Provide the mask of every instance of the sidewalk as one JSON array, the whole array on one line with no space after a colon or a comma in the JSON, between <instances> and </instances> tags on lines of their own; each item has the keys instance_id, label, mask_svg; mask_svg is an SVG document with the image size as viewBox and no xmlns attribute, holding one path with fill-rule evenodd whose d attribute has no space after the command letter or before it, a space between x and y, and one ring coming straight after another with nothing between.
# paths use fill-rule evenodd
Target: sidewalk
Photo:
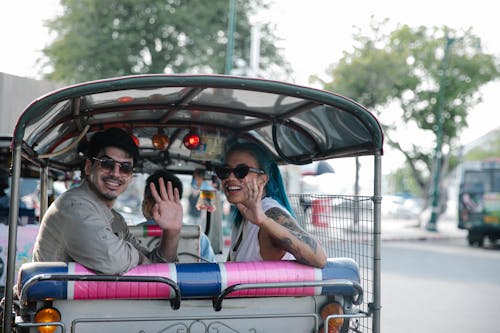
<instances>
[{"instance_id":1,"label":"sidewalk","mask_svg":"<svg viewBox=\"0 0 500 333\"><path fill-rule=\"evenodd\" d=\"M458 229L456 219L446 218L440 219L437 224L437 231L430 231L426 230L424 222L419 228L417 219L396 219L382 218L381 227L382 232L381 237L382 241L420 240L456 239L466 239L467 235L467 230Z\"/></svg>"}]
</instances>

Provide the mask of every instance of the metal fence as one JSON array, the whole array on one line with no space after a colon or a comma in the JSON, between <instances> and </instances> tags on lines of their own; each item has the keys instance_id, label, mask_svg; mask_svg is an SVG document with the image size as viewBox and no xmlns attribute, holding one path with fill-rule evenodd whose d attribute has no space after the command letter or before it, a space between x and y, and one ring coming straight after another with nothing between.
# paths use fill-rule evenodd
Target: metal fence
<instances>
[{"instance_id":1,"label":"metal fence","mask_svg":"<svg viewBox=\"0 0 500 333\"><path fill-rule=\"evenodd\" d=\"M374 209L373 198L368 196L331 195L295 194L289 196L293 208L302 227L317 238L322 244L329 257L348 257L354 259L359 265L361 281L364 291L364 301L361 307L361 311L371 313L370 308L374 298ZM372 316L351 321L350 332L373 332Z\"/></svg>"}]
</instances>

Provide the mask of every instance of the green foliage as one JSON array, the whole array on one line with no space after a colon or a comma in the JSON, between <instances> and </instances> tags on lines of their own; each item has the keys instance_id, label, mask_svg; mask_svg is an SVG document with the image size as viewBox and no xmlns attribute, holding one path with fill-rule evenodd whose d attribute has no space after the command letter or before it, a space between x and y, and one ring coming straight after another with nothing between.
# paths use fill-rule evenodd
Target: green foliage
<instances>
[{"instance_id":1,"label":"green foliage","mask_svg":"<svg viewBox=\"0 0 500 333\"><path fill-rule=\"evenodd\" d=\"M467 114L481 100L480 87L500 76L498 60L492 55L483 53L480 47L480 39L469 30L460 32L445 26L438 28L400 26L392 32L385 33L388 20L378 23L372 21L370 37L359 32L354 36L355 44L353 52L345 52L343 58L328 69L327 74L332 80L322 80L316 76L311 80L321 82L326 89L338 92L352 98L383 116L388 112L393 112L387 105L397 105L398 115L393 123L383 123L386 142L405 156L407 164L412 173L412 177L423 194L429 187L433 159L428 143L418 139L431 135L437 138L438 132L438 113L442 110L442 135L443 151L453 152L460 133L467 125ZM411 140L411 144L402 145L394 133L403 124L417 127L422 134ZM445 157L441 167L447 167L457 163Z\"/></svg>"},{"instance_id":2,"label":"green foliage","mask_svg":"<svg viewBox=\"0 0 500 333\"><path fill-rule=\"evenodd\" d=\"M410 194L415 197L422 197L423 193L421 189L415 181L412 175L411 170L407 167L402 167L393 172L386 177L386 183L387 185L385 191L387 193L406 193Z\"/></svg>"},{"instance_id":3,"label":"green foliage","mask_svg":"<svg viewBox=\"0 0 500 333\"><path fill-rule=\"evenodd\" d=\"M380 43L387 43L387 36L381 34L380 28L372 23L373 37L371 38L364 36L359 33L354 36L356 46L352 52L344 52L344 55L337 64L332 65L326 73L333 79L328 83L316 76L311 77L313 82L318 81L322 83L325 89L337 92L354 99L366 107L371 108L388 103L393 97L401 95L406 90L414 90L418 82L410 73L406 61L407 56L398 50L394 51L388 48L379 48Z\"/></svg>"},{"instance_id":4,"label":"green foliage","mask_svg":"<svg viewBox=\"0 0 500 333\"><path fill-rule=\"evenodd\" d=\"M64 11L59 17L47 22L47 26L57 34L57 39L43 50L49 60L46 66L50 71L46 78L57 81L78 82L110 77L134 74L161 73L224 73L226 55L229 0L60 0ZM265 6L261 0L241 1L237 3L233 59L247 59L250 47L250 27L249 17ZM284 59L275 46L276 40L269 25L262 25L261 67L266 68L273 65L279 65L287 70Z\"/></svg>"},{"instance_id":5,"label":"green foliage","mask_svg":"<svg viewBox=\"0 0 500 333\"><path fill-rule=\"evenodd\" d=\"M418 78L419 83L413 95L408 98L398 98L403 111L404 121L415 121L419 128L433 132L437 131L437 117L439 105L439 93L443 93L443 139L446 144L450 144L467 124L466 118L469 110L480 101L479 88L483 85L499 77L499 72L493 56L482 53L478 46L481 41L468 30L461 34L449 28L433 29L430 33L427 28L420 27L414 31L406 26L391 35L391 44L409 50L408 57L413 57L414 63L408 66L413 76ZM446 49L448 43L447 59L443 59Z\"/></svg>"}]
</instances>

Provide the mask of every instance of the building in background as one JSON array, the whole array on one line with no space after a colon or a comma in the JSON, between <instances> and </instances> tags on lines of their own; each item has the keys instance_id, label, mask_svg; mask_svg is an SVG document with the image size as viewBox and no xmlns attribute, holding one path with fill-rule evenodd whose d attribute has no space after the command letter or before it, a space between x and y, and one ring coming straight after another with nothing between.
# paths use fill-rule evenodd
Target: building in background
<instances>
[{"instance_id":1,"label":"building in background","mask_svg":"<svg viewBox=\"0 0 500 333\"><path fill-rule=\"evenodd\" d=\"M36 98L56 89L62 86L52 82L21 77L4 73L0 73L0 136L12 136L12 131L16 124L18 118L25 108Z\"/></svg>"}]
</instances>

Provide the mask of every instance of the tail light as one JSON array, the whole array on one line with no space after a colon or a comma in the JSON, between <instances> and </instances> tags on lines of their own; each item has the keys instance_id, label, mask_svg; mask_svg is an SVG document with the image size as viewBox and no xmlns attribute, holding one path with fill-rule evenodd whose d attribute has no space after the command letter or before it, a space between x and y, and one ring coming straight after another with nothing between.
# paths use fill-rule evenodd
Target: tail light
<instances>
[{"instance_id":1,"label":"tail light","mask_svg":"<svg viewBox=\"0 0 500 333\"><path fill-rule=\"evenodd\" d=\"M334 302L327 304L321 309L320 314L321 318L324 320L324 324L320 331L322 333L339 333L344 323L344 318L331 318L327 320L328 316L335 315L340 315L344 314L343 307L339 304ZM326 327L329 331L324 331Z\"/></svg>"},{"instance_id":2,"label":"tail light","mask_svg":"<svg viewBox=\"0 0 500 333\"><path fill-rule=\"evenodd\" d=\"M61 316L58 310L54 308L50 307L46 307L41 309L36 313L35 318L35 322L38 323L43 323L58 322L61 320ZM39 326L38 329L40 333L52 333L57 329L57 325L47 325L45 326Z\"/></svg>"}]
</instances>

